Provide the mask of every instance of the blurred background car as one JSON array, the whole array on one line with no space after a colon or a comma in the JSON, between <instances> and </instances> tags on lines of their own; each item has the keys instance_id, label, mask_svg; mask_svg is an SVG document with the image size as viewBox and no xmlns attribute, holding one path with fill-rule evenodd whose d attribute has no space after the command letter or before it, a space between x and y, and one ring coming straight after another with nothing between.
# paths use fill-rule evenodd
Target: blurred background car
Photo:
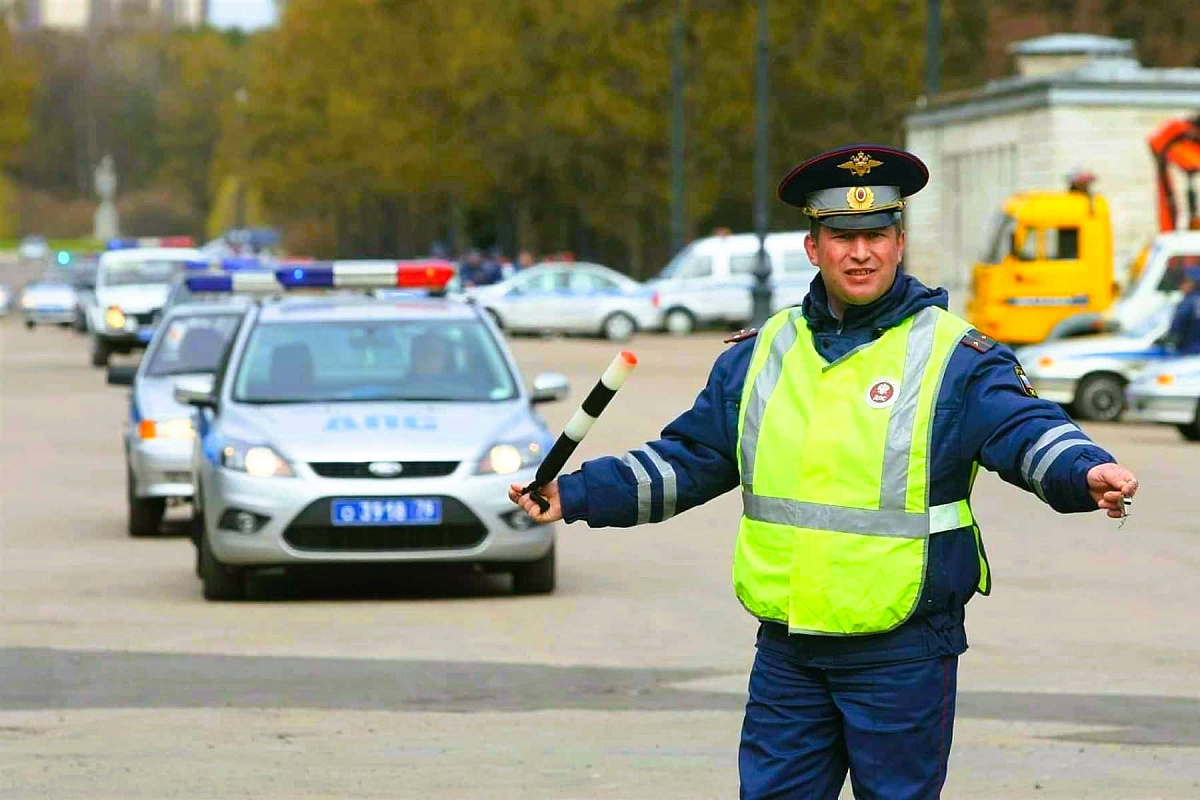
<instances>
[{"instance_id":1,"label":"blurred background car","mask_svg":"<svg viewBox=\"0 0 1200 800\"><path fill-rule=\"evenodd\" d=\"M19 244L18 249L18 254L21 259L26 260L41 260L47 258L49 254L49 247L47 241L44 236L38 235L28 235L23 238Z\"/></svg>"},{"instance_id":2,"label":"blurred background car","mask_svg":"<svg viewBox=\"0 0 1200 800\"><path fill-rule=\"evenodd\" d=\"M26 286L22 293L21 303L25 326L30 329L39 324L73 325L75 320L77 297L70 274L62 268L55 265L49 269L36 280Z\"/></svg>"},{"instance_id":3,"label":"blurred background car","mask_svg":"<svg viewBox=\"0 0 1200 800\"><path fill-rule=\"evenodd\" d=\"M76 294L76 316L73 326L78 332L87 332L90 309L95 305L95 290L99 256L95 254L79 254L60 251L57 260L58 264L64 264L64 257Z\"/></svg>"},{"instance_id":4,"label":"blurred background car","mask_svg":"<svg viewBox=\"0 0 1200 800\"><path fill-rule=\"evenodd\" d=\"M1200 441L1200 356L1188 356L1163 361L1141 371L1128 386L1126 393L1129 420L1173 425L1187 441Z\"/></svg>"},{"instance_id":5,"label":"blurred background car","mask_svg":"<svg viewBox=\"0 0 1200 800\"><path fill-rule=\"evenodd\" d=\"M758 260L759 242L757 236L750 234L714 236L696 240L678 253L649 286L659 293L664 328L670 333L684 335L699 327L715 325L740 326L748 324L752 315L752 288ZM803 247L807 232L771 233L764 239L773 290L771 312L801 303L816 272Z\"/></svg>"},{"instance_id":6,"label":"blurred background car","mask_svg":"<svg viewBox=\"0 0 1200 800\"><path fill-rule=\"evenodd\" d=\"M131 386L130 409L123 435L127 482L128 534L136 537L154 535L159 529L168 503L190 502L193 494L192 439L195 434L192 422L193 409L176 401L173 393L178 382L189 377L212 376L244 313L245 305L226 293L223 303L179 305L166 315L139 365L109 365L107 383Z\"/></svg>"},{"instance_id":7,"label":"blurred background car","mask_svg":"<svg viewBox=\"0 0 1200 800\"><path fill-rule=\"evenodd\" d=\"M1152 362L1173 357L1173 353L1162 340L1170 325L1173 307L1163 307L1139 327L1127 332L1072 337L1017 349L1016 354L1039 397L1064 405L1078 418L1101 421L1113 421L1119 418L1125 406L1125 387L1141 369Z\"/></svg>"},{"instance_id":8,"label":"blurred background car","mask_svg":"<svg viewBox=\"0 0 1200 800\"><path fill-rule=\"evenodd\" d=\"M91 306L88 324L92 334L90 361L93 366L106 366L112 353L125 353L144 348L153 333L157 318L166 300L173 278L185 270L189 262L203 261L203 257L199 250L188 247L136 247L108 251L100 256L95 289L96 302Z\"/></svg>"},{"instance_id":9,"label":"blurred background car","mask_svg":"<svg viewBox=\"0 0 1200 800\"><path fill-rule=\"evenodd\" d=\"M11 308L11 289L5 284L0 284L0 316L9 314Z\"/></svg>"},{"instance_id":10,"label":"blurred background car","mask_svg":"<svg viewBox=\"0 0 1200 800\"><path fill-rule=\"evenodd\" d=\"M598 335L614 341L624 341L638 331L658 329L662 322L654 289L604 266L587 263L548 262L522 271L510 278L491 285L466 289L467 296L487 310L499 327L510 332L541 332Z\"/></svg>"}]
</instances>

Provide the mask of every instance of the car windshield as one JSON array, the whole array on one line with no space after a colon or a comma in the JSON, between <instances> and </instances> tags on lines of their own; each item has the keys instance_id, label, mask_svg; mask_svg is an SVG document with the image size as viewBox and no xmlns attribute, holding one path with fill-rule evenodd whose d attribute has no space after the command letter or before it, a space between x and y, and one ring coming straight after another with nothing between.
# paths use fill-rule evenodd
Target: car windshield
<instances>
[{"instance_id":1,"label":"car windshield","mask_svg":"<svg viewBox=\"0 0 1200 800\"><path fill-rule=\"evenodd\" d=\"M39 277L38 282L45 284L72 285L72 276L64 270L58 268L54 268L48 270Z\"/></svg>"},{"instance_id":2,"label":"car windshield","mask_svg":"<svg viewBox=\"0 0 1200 800\"><path fill-rule=\"evenodd\" d=\"M236 379L234 399L249 403L296 403L362 401L504 401L516 396L517 388L501 350L481 322L473 320L392 320L284 323L269 323L258 326L250 336Z\"/></svg>"},{"instance_id":3,"label":"car windshield","mask_svg":"<svg viewBox=\"0 0 1200 800\"><path fill-rule=\"evenodd\" d=\"M171 318L149 357L146 375L154 377L191 373L210 373L214 372L240 320L240 314L204 314Z\"/></svg>"},{"instance_id":4,"label":"car windshield","mask_svg":"<svg viewBox=\"0 0 1200 800\"><path fill-rule=\"evenodd\" d=\"M1002 212L995 215L992 219L985 251L982 255L981 261L986 264L1000 264L1003 260L1013 249L1013 238L1017 225L1016 218Z\"/></svg>"},{"instance_id":5,"label":"car windshield","mask_svg":"<svg viewBox=\"0 0 1200 800\"><path fill-rule=\"evenodd\" d=\"M674 277L684 263L688 261L695 246L693 242L679 251L662 270L657 277L663 279Z\"/></svg>"},{"instance_id":6,"label":"car windshield","mask_svg":"<svg viewBox=\"0 0 1200 800\"><path fill-rule=\"evenodd\" d=\"M185 261L165 260L144 260L142 261L115 261L105 265L103 269L103 285L111 286L149 284L165 284L170 282L171 278L185 267Z\"/></svg>"}]
</instances>

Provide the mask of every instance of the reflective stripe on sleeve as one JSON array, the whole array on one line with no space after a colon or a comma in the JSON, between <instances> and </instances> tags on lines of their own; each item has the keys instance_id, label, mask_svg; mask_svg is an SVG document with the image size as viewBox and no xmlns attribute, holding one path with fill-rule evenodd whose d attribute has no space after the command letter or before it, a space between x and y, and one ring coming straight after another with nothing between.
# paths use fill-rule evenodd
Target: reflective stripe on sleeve
<instances>
[{"instance_id":1,"label":"reflective stripe on sleeve","mask_svg":"<svg viewBox=\"0 0 1200 800\"><path fill-rule=\"evenodd\" d=\"M1041 458L1032 476L1032 483L1038 495L1045 501L1044 488L1042 484L1042 480L1054 462L1070 449L1077 447L1091 445L1092 441L1085 439L1072 439L1067 441L1061 441L1049 449Z\"/></svg>"},{"instance_id":2,"label":"reflective stripe on sleeve","mask_svg":"<svg viewBox=\"0 0 1200 800\"><path fill-rule=\"evenodd\" d=\"M644 524L650 521L651 507L651 490L650 483L651 479L649 474L643 465L633 453L627 453L622 457L621 461L631 468L637 482L638 515L636 524Z\"/></svg>"},{"instance_id":3,"label":"reflective stripe on sleeve","mask_svg":"<svg viewBox=\"0 0 1200 800\"><path fill-rule=\"evenodd\" d=\"M634 452L641 452L647 456L654 467L658 470L662 484L662 494L663 500L662 517L660 521L674 517L677 497L677 481L676 474L671 465L664 459L649 445L645 445Z\"/></svg>"},{"instance_id":4,"label":"reflective stripe on sleeve","mask_svg":"<svg viewBox=\"0 0 1200 800\"><path fill-rule=\"evenodd\" d=\"M1021 474L1027 485L1032 487L1033 483L1032 474L1036 453L1071 432L1082 432L1075 424L1065 423L1046 431L1025 454L1021 466Z\"/></svg>"}]
</instances>

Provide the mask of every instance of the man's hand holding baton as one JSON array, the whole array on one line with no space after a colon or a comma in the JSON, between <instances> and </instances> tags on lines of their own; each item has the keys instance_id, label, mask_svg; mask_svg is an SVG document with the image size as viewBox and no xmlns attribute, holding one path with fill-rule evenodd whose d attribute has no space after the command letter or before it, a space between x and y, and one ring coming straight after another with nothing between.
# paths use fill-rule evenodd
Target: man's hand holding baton
<instances>
[{"instance_id":1,"label":"man's hand holding baton","mask_svg":"<svg viewBox=\"0 0 1200 800\"><path fill-rule=\"evenodd\" d=\"M533 482L527 486L511 484L508 498L523 509L529 516L539 523L548 523L563 519L556 478L569 458L637 364L637 358L629 351L623 351L615 357L569 422L538 469Z\"/></svg>"}]
</instances>

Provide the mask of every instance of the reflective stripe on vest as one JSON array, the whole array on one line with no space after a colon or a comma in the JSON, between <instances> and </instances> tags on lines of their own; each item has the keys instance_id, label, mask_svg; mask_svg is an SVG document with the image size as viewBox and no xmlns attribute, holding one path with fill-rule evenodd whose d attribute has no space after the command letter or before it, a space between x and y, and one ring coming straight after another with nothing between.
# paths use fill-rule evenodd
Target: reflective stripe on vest
<instances>
[{"instance_id":1,"label":"reflective stripe on vest","mask_svg":"<svg viewBox=\"0 0 1200 800\"><path fill-rule=\"evenodd\" d=\"M912 614L924 582L927 540L930 535L975 526L967 499L928 507L931 419L945 369L957 343L971 326L941 309L926 308L873 341L828 364L820 357L799 308L775 315L760 332L744 388L738 444L744 507L734 565L735 589L746 608L760 618L786 621L792 630L833 635L876 633L896 627Z\"/></svg>"}]
</instances>

